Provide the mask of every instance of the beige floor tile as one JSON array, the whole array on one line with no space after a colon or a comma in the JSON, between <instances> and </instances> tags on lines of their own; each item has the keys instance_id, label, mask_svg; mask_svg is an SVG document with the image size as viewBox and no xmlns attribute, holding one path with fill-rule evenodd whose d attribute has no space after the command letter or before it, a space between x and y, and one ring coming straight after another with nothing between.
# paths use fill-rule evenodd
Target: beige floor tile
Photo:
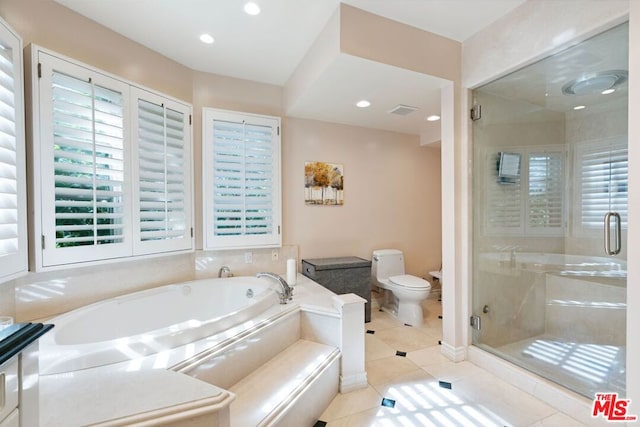
<instances>
[{"instance_id":1,"label":"beige floor tile","mask_svg":"<svg viewBox=\"0 0 640 427\"><path fill-rule=\"evenodd\" d=\"M396 378L400 376L417 370L419 368L412 362L404 357L393 356L386 358L370 361L365 363L365 367L369 384L374 385L378 385L390 383Z\"/></svg>"},{"instance_id":2,"label":"beige floor tile","mask_svg":"<svg viewBox=\"0 0 640 427\"><path fill-rule=\"evenodd\" d=\"M326 427L368 427L376 425L376 421L379 412L382 416L384 413L383 408L379 405L378 407L356 413L334 420L329 420Z\"/></svg>"},{"instance_id":3,"label":"beige floor tile","mask_svg":"<svg viewBox=\"0 0 640 427\"><path fill-rule=\"evenodd\" d=\"M392 408L382 407L355 414L351 416L339 419L328 423L328 427L399 427L403 426L412 427L421 427L441 425L429 421L427 415L423 413L415 411L415 412L402 411Z\"/></svg>"},{"instance_id":4,"label":"beige floor tile","mask_svg":"<svg viewBox=\"0 0 640 427\"><path fill-rule=\"evenodd\" d=\"M365 361L375 360L388 357L395 356L396 350L378 338L373 334L365 334Z\"/></svg>"},{"instance_id":5,"label":"beige floor tile","mask_svg":"<svg viewBox=\"0 0 640 427\"><path fill-rule=\"evenodd\" d=\"M440 345L436 345L409 352L406 357L417 365L422 367L432 365L436 365L451 362L441 352L442 347Z\"/></svg>"},{"instance_id":6,"label":"beige floor tile","mask_svg":"<svg viewBox=\"0 0 640 427\"><path fill-rule=\"evenodd\" d=\"M435 319L439 319L437 317L442 315L442 306L441 302L432 299L428 299L421 304L423 311L424 318L428 319L430 318Z\"/></svg>"},{"instance_id":7,"label":"beige floor tile","mask_svg":"<svg viewBox=\"0 0 640 427\"><path fill-rule=\"evenodd\" d=\"M536 423L531 425L531 427L582 427L583 424L572 418L564 414L560 413L556 413Z\"/></svg>"},{"instance_id":8,"label":"beige floor tile","mask_svg":"<svg viewBox=\"0 0 640 427\"><path fill-rule=\"evenodd\" d=\"M431 375L439 380L450 382L455 382L465 378L473 376L477 377L490 375L486 371L467 361L457 362L447 361L443 363L426 365L420 367Z\"/></svg>"},{"instance_id":9,"label":"beige floor tile","mask_svg":"<svg viewBox=\"0 0 640 427\"><path fill-rule=\"evenodd\" d=\"M323 413L320 418L321 420L330 422L330 421L345 417L352 414L374 408L379 407L383 398L372 386L366 387L368 388L353 391L349 393L339 394L333 400L327 409Z\"/></svg>"},{"instance_id":10,"label":"beige floor tile","mask_svg":"<svg viewBox=\"0 0 640 427\"><path fill-rule=\"evenodd\" d=\"M442 320L438 319L426 319L423 325L416 327L418 329L423 331L437 339L440 340L442 339Z\"/></svg>"},{"instance_id":11,"label":"beige floor tile","mask_svg":"<svg viewBox=\"0 0 640 427\"><path fill-rule=\"evenodd\" d=\"M375 330L376 332L388 329L397 327L402 325L397 319L390 314L385 312L377 311L372 311L371 322L365 324L365 329Z\"/></svg>"},{"instance_id":12,"label":"beige floor tile","mask_svg":"<svg viewBox=\"0 0 640 427\"><path fill-rule=\"evenodd\" d=\"M435 298L429 298L422 303L425 320L424 326L414 328L405 326L388 313L372 309L372 322L365 324L365 329L377 331L365 336L366 365L369 387L360 391L337 396L321 418L331 427L379 427L470 426L487 426L576 427L581 425L578 421L558 412L544 403L469 362L453 363L442 355L438 341L442 336L442 304ZM380 406L383 397L396 400L395 408ZM451 390L440 387L439 380L453 383ZM396 350L409 352L406 358L395 356ZM378 297L377 293L372 293L372 299Z\"/></svg>"},{"instance_id":13,"label":"beige floor tile","mask_svg":"<svg viewBox=\"0 0 640 427\"><path fill-rule=\"evenodd\" d=\"M389 398L396 400L401 399L411 400L413 395L420 394L428 389L430 383L437 383L436 379L421 369L417 369L397 376L384 383L372 386L382 397Z\"/></svg>"},{"instance_id":14,"label":"beige floor tile","mask_svg":"<svg viewBox=\"0 0 640 427\"><path fill-rule=\"evenodd\" d=\"M500 415L509 425L520 426L529 426L551 416L557 412L555 409L523 391L490 374L485 374L469 375L453 383L452 389L456 392L493 412Z\"/></svg>"},{"instance_id":15,"label":"beige floor tile","mask_svg":"<svg viewBox=\"0 0 640 427\"><path fill-rule=\"evenodd\" d=\"M421 329L408 326L400 326L395 328L387 329L380 331L376 331L376 337L396 350L408 352L435 345L437 345L439 338L428 333Z\"/></svg>"},{"instance_id":16,"label":"beige floor tile","mask_svg":"<svg viewBox=\"0 0 640 427\"><path fill-rule=\"evenodd\" d=\"M425 390L414 393L409 401L400 395L393 408L381 406L328 422L329 427L419 427L440 427L447 426L456 427L460 426L473 427L479 426L488 427L502 427L508 424L501 417L480 405L467 402L461 399L449 390L440 388L433 382L427 385Z\"/></svg>"}]
</instances>

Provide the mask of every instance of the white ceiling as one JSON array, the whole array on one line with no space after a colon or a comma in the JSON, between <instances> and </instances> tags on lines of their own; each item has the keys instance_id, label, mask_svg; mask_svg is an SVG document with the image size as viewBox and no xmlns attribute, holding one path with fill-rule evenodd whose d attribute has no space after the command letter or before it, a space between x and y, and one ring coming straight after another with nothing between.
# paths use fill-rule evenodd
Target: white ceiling
<instances>
[{"instance_id":1,"label":"white ceiling","mask_svg":"<svg viewBox=\"0 0 640 427\"><path fill-rule=\"evenodd\" d=\"M600 34L581 43L482 86L478 90L503 98L523 102L542 109L565 113L573 111L574 106L583 105L589 108L616 100L625 99L628 95L628 84L621 84L613 94L603 95L598 91L589 94L577 95L565 95L562 91L563 86L573 81L588 78L598 73L616 70L628 71L628 24L623 24L604 33Z\"/></svg>"},{"instance_id":2,"label":"white ceiling","mask_svg":"<svg viewBox=\"0 0 640 427\"><path fill-rule=\"evenodd\" d=\"M286 83L339 4L340 0L253 0L263 8L259 16L248 16L242 9L245 0L54 0L59 3L119 33L192 69L282 86ZM287 110L290 115L418 134L424 126L420 123L426 115L439 112L439 86L434 78L364 60L346 59L341 57L310 91ZM526 0L343 0L348 4L462 42ZM380 114L397 104L413 105L421 109L401 120L384 120L389 118ZM371 108L364 111L352 108L357 99L376 96ZM217 41L207 46L198 40L201 33L210 33Z\"/></svg>"},{"instance_id":3,"label":"white ceiling","mask_svg":"<svg viewBox=\"0 0 640 427\"><path fill-rule=\"evenodd\" d=\"M420 135L427 131L429 135L436 134L435 139L431 138L433 143L439 140L439 122L429 122L424 119L430 114L440 114L440 89L445 81L441 79L412 71L349 55L341 54L321 76L291 105L286 109L289 116L321 120ZM399 104L418 108L418 110L405 116L388 114L388 112ZM365 109L353 107L355 103L364 98L371 102L371 106ZM335 96L326 96L329 92Z\"/></svg>"}]
</instances>

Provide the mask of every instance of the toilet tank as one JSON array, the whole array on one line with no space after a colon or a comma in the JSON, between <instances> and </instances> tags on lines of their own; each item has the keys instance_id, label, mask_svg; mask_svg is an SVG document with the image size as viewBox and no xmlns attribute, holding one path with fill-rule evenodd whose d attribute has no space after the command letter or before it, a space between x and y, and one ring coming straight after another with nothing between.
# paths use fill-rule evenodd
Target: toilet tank
<instances>
[{"instance_id":1,"label":"toilet tank","mask_svg":"<svg viewBox=\"0 0 640 427\"><path fill-rule=\"evenodd\" d=\"M388 277L405 274L403 255L402 251L395 249L384 249L373 251L371 276L376 280L383 280L388 278Z\"/></svg>"}]
</instances>

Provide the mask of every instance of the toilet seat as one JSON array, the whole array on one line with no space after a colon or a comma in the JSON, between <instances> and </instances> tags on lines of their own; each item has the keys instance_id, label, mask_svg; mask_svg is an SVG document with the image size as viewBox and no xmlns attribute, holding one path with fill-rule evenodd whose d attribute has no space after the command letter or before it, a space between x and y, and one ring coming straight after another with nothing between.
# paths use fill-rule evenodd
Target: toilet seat
<instances>
[{"instance_id":1,"label":"toilet seat","mask_svg":"<svg viewBox=\"0 0 640 427\"><path fill-rule=\"evenodd\" d=\"M406 275L401 275L389 277L390 284L409 290L423 290L430 289L431 285L428 281L412 275L408 275L404 274Z\"/></svg>"}]
</instances>

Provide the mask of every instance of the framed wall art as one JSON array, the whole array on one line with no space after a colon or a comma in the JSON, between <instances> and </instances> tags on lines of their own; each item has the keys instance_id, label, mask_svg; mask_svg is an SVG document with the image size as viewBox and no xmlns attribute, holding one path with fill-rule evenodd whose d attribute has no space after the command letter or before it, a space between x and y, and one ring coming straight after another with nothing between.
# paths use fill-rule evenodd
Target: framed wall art
<instances>
[{"instance_id":1,"label":"framed wall art","mask_svg":"<svg viewBox=\"0 0 640 427\"><path fill-rule=\"evenodd\" d=\"M305 204L310 205L329 205L338 206L344 204L344 178L343 165L323 162L305 162Z\"/></svg>"}]
</instances>

